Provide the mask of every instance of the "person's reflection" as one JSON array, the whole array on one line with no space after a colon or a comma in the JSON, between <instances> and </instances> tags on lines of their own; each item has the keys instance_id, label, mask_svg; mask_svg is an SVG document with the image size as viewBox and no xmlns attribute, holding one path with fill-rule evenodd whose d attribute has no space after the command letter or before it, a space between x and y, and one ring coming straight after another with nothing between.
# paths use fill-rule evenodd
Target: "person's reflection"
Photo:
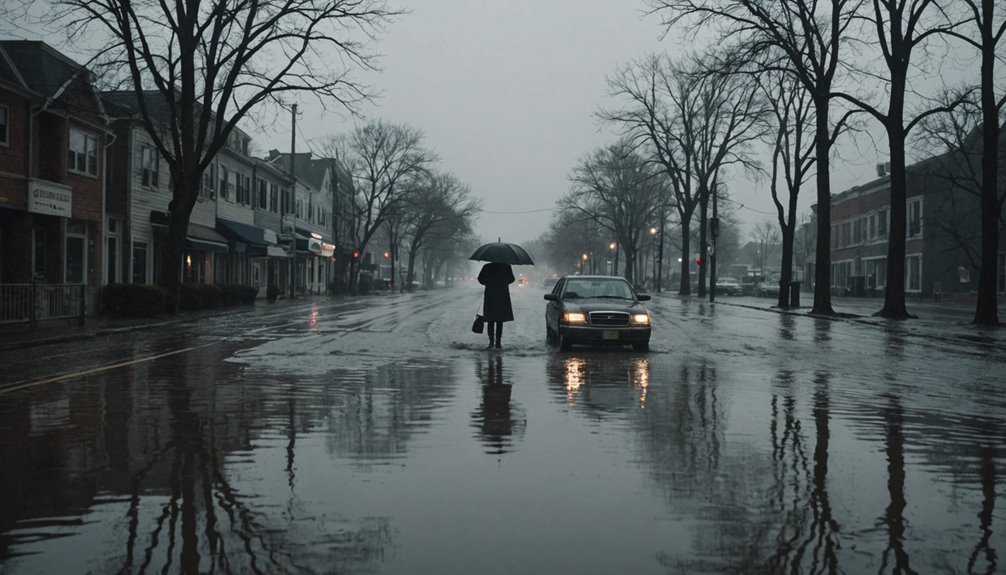
<instances>
[{"instance_id":1,"label":"person's reflection","mask_svg":"<svg viewBox=\"0 0 1006 575\"><path fill-rule=\"evenodd\" d=\"M513 443L512 439L518 427L513 418L511 402L512 385L505 382L502 360L502 356L497 355L489 358L488 366L483 366L481 361L478 362L478 368L482 383L482 402L478 410L473 415L473 425L477 427L486 452L492 454L501 454L512 451Z\"/></svg>"}]
</instances>

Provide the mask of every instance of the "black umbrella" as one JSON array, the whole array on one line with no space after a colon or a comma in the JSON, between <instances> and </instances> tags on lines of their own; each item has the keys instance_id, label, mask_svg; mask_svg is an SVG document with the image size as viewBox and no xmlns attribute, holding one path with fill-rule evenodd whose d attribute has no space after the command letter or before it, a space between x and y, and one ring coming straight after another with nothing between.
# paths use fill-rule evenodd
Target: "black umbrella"
<instances>
[{"instance_id":1,"label":"black umbrella","mask_svg":"<svg viewBox=\"0 0 1006 575\"><path fill-rule=\"evenodd\" d=\"M476 249L469 259L479 261L485 261L497 263L504 263L514 265L534 265L532 258L521 246L500 241L485 244Z\"/></svg>"}]
</instances>

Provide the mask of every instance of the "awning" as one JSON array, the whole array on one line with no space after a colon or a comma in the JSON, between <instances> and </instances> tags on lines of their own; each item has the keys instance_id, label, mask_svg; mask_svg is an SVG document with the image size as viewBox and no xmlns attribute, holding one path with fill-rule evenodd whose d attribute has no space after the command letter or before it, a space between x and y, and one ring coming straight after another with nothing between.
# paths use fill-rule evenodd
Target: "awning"
<instances>
[{"instance_id":1,"label":"awning","mask_svg":"<svg viewBox=\"0 0 1006 575\"><path fill-rule=\"evenodd\" d=\"M222 253L229 252L227 239L216 232L213 228L189 222L186 233L186 249ZM152 226L166 227L171 223L167 212L154 210L149 213Z\"/></svg>"},{"instance_id":2,"label":"awning","mask_svg":"<svg viewBox=\"0 0 1006 575\"><path fill-rule=\"evenodd\" d=\"M228 241L211 227L190 223L187 230L186 245L192 249L222 253L228 253Z\"/></svg>"},{"instance_id":3,"label":"awning","mask_svg":"<svg viewBox=\"0 0 1006 575\"><path fill-rule=\"evenodd\" d=\"M258 226L217 218L217 228L225 235L236 241L240 241L250 246L255 245L267 246L277 244L276 235L273 231Z\"/></svg>"},{"instance_id":4,"label":"awning","mask_svg":"<svg viewBox=\"0 0 1006 575\"><path fill-rule=\"evenodd\" d=\"M248 252L251 257L278 257L285 258L290 256L285 249L277 245L270 245L266 246L250 246Z\"/></svg>"}]
</instances>

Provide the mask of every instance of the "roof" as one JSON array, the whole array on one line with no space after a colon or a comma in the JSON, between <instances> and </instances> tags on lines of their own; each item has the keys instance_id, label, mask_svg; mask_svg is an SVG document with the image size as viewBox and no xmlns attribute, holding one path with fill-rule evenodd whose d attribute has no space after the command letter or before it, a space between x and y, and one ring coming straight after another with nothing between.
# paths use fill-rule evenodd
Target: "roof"
<instances>
[{"instance_id":1,"label":"roof","mask_svg":"<svg viewBox=\"0 0 1006 575\"><path fill-rule=\"evenodd\" d=\"M12 40L0 41L0 47L5 53L29 89L40 93L46 97L54 97L74 77L86 69L42 41Z\"/></svg>"}]
</instances>

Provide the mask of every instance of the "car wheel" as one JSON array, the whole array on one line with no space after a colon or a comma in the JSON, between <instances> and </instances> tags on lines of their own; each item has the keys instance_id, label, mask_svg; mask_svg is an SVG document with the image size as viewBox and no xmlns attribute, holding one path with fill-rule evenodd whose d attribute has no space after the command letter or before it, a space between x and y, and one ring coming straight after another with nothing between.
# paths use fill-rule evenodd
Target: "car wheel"
<instances>
[{"instance_id":1,"label":"car wheel","mask_svg":"<svg viewBox=\"0 0 1006 575\"><path fill-rule=\"evenodd\" d=\"M558 333L558 339L559 347L561 351L568 351L571 349L572 343L567 335L560 329Z\"/></svg>"},{"instance_id":2,"label":"car wheel","mask_svg":"<svg viewBox=\"0 0 1006 575\"><path fill-rule=\"evenodd\" d=\"M648 340L643 342L633 343L632 346L635 351L649 351L649 344Z\"/></svg>"}]
</instances>

